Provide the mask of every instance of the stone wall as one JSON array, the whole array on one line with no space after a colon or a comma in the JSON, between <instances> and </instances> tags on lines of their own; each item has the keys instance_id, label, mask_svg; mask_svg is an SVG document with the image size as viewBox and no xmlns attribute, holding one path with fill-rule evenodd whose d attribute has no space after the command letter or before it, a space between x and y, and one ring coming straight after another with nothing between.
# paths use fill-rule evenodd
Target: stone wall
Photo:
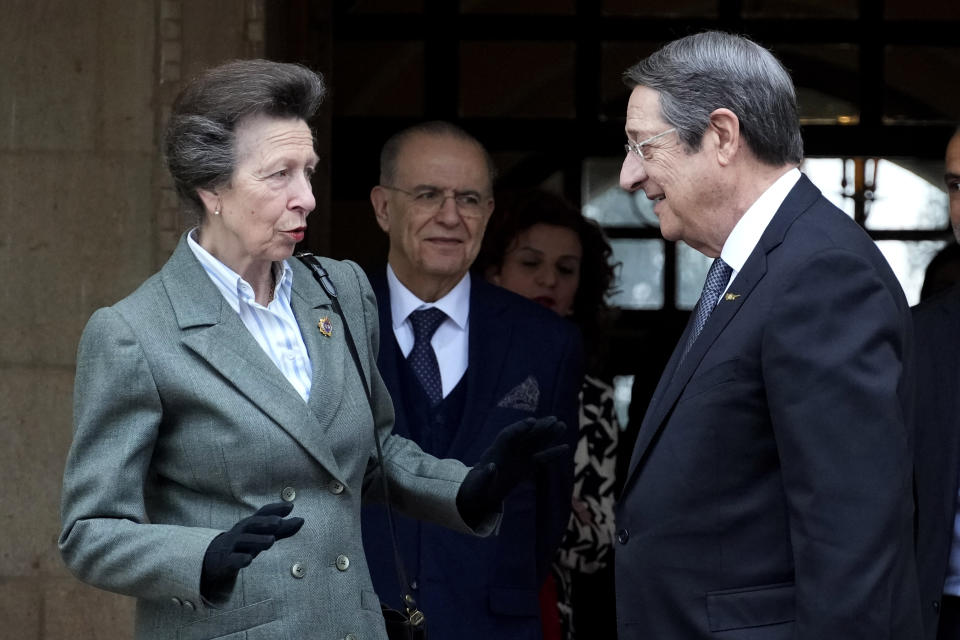
<instances>
[{"instance_id":1,"label":"stone wall","mask_svg":"<svg viewBox=\"0 0 960 640\"><path fill-rule=\"evenodd\" d=\"M0 10L0 328L0 567L0 640L114 640L132 637L132 600L83 585L67 572L56 549L62 468L71 437L71 405L76 346L83 327L93 310L124 297L166 260L182 228L156 145L170 104L182 81L206 66L231 58L263 55L263 0L97 0L6 0Z\"/></svg>"}]
</instances>

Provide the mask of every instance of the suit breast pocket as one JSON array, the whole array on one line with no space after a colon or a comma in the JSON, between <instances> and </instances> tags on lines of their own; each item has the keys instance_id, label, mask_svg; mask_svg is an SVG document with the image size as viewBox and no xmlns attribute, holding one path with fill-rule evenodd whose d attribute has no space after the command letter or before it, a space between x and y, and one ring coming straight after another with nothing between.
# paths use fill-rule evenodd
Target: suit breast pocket
<instances>
[{"instance_id":1,"label":"suit breast pocket","mask_svg":"<svg viewBox=\"0 0 960 640\"><path fill-rule=\"evenodd\" d=\"M740 369L740 358L734 358L716 364L701 372L697 371L687 384L681 397L680 402L686 401L726 383L736 380Z\"/></svg>"},{"instance_id":2,"label":"suit breast pocket","mask_svg":"<svg viewBox=\"0 0 960 640\"><path fill-rule=\"evenodd\" d=\"M786 629L793 625L786 624L795 621L795 588L793 583L779 583L746 588L707 592L706 599L709 627L712 632L727 631L773 625L783 625Z\"/></svg>"}]
</instances>

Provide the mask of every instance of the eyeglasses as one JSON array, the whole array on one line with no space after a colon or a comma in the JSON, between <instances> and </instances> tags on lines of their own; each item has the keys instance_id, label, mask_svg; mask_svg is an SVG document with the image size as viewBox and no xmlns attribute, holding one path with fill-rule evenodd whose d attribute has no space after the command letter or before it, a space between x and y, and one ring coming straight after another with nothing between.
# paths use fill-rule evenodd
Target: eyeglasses
<instances>
[{"instance_id":1,"label":"eyeglasses","mask_svg":"<svg viewBox=\"0 0 960 640\"><path fill-rule=\"evenodd\" d=\"M653 159L651 149L647 147L651 142L676 131L675 126L663 132L636 143L628 139L627 143L624 146L625 152L629 153L632 152L642 159L647 160Z\"/></svg>"},{"instance_id":2,"label":"eyeglasses","mask_svg":"<svg viewBox=\"0 0 960 640\"><path fill-rule=\"evenodd\" d=\"M432 187L422 187L413 192L398 187L386 185L379 185L383 188L399 192L404 194L412 199L414 207L424 212L435 213L440 210L447 199L452 198L460 215L471 218L483 216L486 212L484 204L484 199L479 193L470 191L463 192Z\"/></svg>"}]
</instances>

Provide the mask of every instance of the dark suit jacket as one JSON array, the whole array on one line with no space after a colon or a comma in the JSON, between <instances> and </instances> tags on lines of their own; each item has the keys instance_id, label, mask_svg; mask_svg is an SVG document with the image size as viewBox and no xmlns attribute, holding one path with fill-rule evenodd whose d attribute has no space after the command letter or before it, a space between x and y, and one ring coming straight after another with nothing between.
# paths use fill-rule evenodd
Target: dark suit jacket
<instances>
[{"instance_id":1,"label":"dark suit jacket","mask_svg":"<svg viewBox=\"0 0 960 640\"><path fill-rule=\"evenodd\" d=\"M523 483L507 498L498 535L484 540L402 517L395 518L408 578L418 586L414 593L427 618L430 637L487 640L494 638L540 638L538 590L567 525L570 509L573 478L572 455L577 436L578 395L582 373L580 334L571 323L517 295L473 277L470 298L469 366L465 374L466 396L463 418L447 449L436 454L458 459L469 465L475 463L503 427L529 416L556 415L570 426L566 433L571 455L538 474L536 482ZM410 435L412 426L399 395L407 366L393 335L388 286L383 272L373 277L383 335L378 364L397 411L394 433ZM383 507L371 506L364 509L363 534L374 585L380 598L397 606L400 594ZM536 408L518 408L516 403L503 402L514 388L530 384L531 376L540 389Z\"/></svg>"},{"instance_id":2,"label":"dark suit jacket","mask_svg":"<svg viewBox=\"0 0 960 640\"><path fill-rule=\"evenodd\" d=\"M917 371L916 432L916 462L918 533L917 555L924 623L924 638L931 639L936 637L939 607L953 538L954 520L957 508L958 476L960 472L960 357L960 341L958 337L960 325L960 286L937 295L914 308Z\"/></svg>"},{"instance_id":3,"label":"dark suit jacket","mask_svg":"<svg viewBox=\"0 0 960 640\"><path fill-rule=\"evenodd\" d=\"M911 447L907 421L912 378L908 370L912 338L910 314L898 281L873 243L853 221L829 203L804 176L783 203L677 372L678 348L667 367L640 428L617 514L616 576L619 640L713 638L832 640L918 638L920 620L912 546Z\"/></svg>"}]
</instances>

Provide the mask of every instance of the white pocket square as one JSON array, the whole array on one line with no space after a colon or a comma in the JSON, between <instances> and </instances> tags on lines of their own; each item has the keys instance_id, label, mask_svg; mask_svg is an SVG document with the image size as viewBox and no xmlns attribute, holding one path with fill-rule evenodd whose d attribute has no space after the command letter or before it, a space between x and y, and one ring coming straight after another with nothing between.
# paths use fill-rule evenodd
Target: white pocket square
<instances>
[{"instance_id":1,"label":"white pocket square","mask_svg":"<svg viewBox=\"0 0 960 640\"><path fill-rule=\"evenodd\" d=\"M501 408L508 408L532 412L537 409L539 401L539 385L535 377L531 375L518 385L511 390L498 402L497 406Z\"/></svg>"}]
</instances>

